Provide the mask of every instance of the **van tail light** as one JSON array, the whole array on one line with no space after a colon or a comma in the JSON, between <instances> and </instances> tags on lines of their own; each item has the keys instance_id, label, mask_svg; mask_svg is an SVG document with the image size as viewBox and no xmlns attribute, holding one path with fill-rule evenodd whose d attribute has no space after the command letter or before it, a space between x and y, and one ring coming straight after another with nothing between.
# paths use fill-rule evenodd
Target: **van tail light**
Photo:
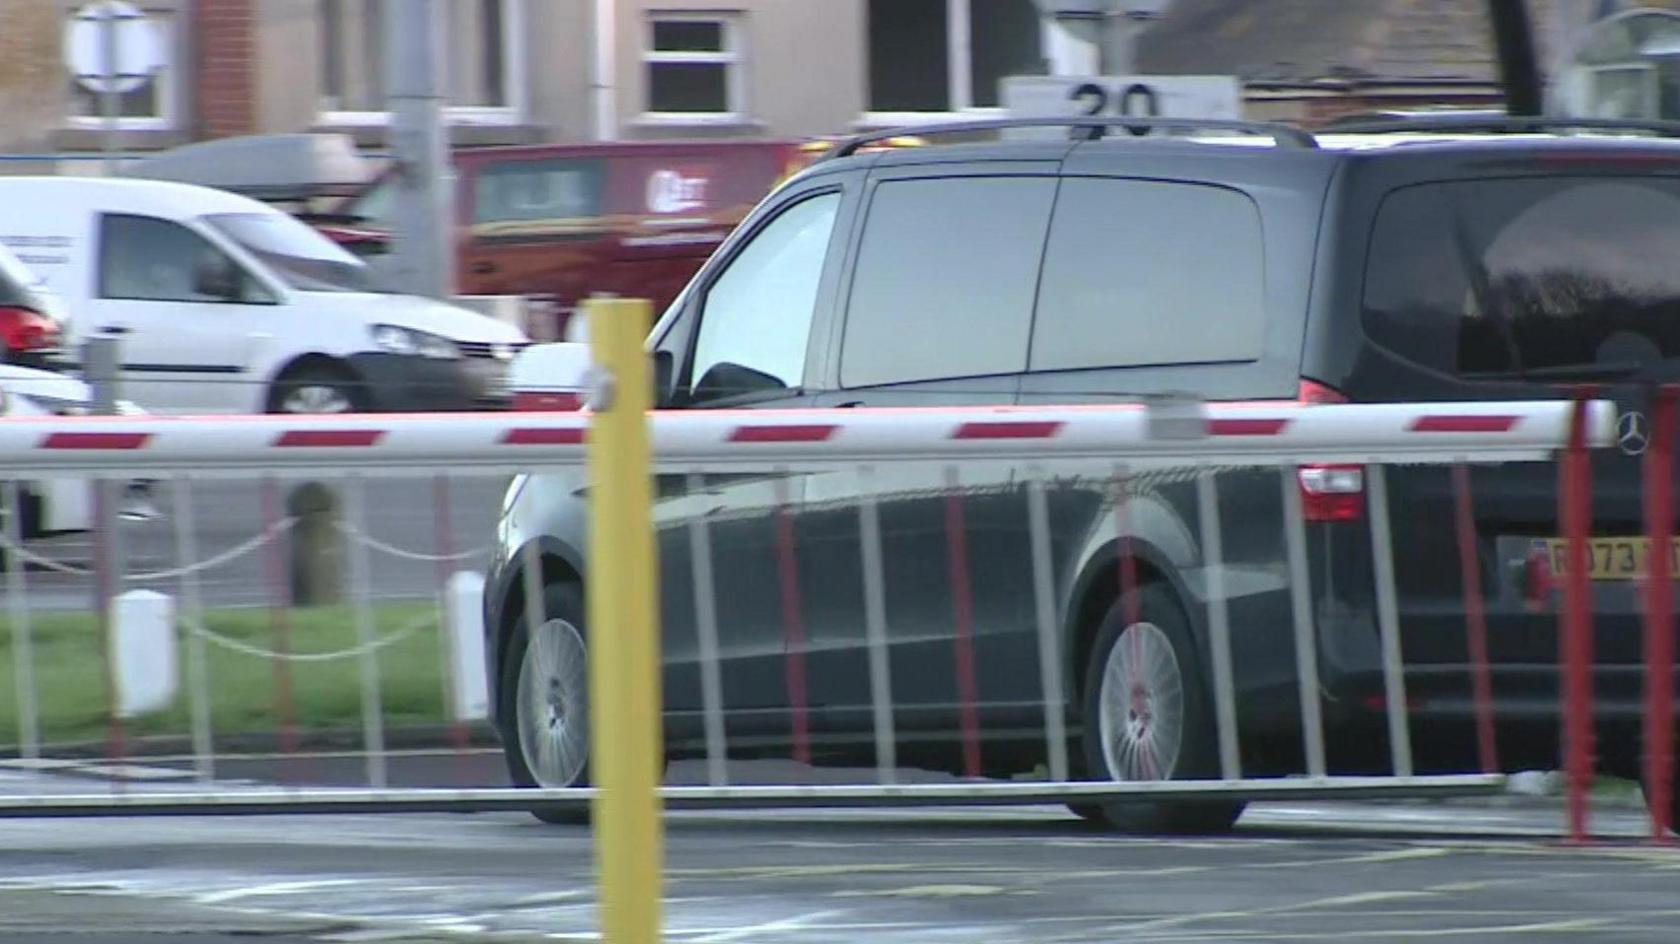
<instances>
[{"instance_id":1,"label":"van tail light","mask_svg":"<svg viewBox=\"0 0 1680 944\"><path fill-rule=\"evenodd\" d=\"M1346 522L1360 520L1363 516L1365 497L1363 467L1350 465L1308 465L1297 468L1297 476L1301 492L1303 517L1306 522Z\"/></svg>"},{"instance_id":2,"label":"van tail light","mask_svg":"<svg viewBox=\"0 0 1680 944\"><path fill-rule=\"evenodd\" d=\"M0 306L0 342L6 350L17 352L35 351L56 349L60 343L59 328L52 320L30 309L12 306Z\"/></svg>"},{"instance_id":3,"label":"van tail light","mask_svg":"<svg viewBox=\"0 0 1680 944\"><path fill-rule=\"evenodd\" d=\"M537 411L568 412L582 410L584 398L582 393L574 392L518 391L514 393L512 399L512 410L517 411Z\"/></svg>"},{"instance_id":4,"label":"van tail light","mask_svg":"<svg viewBox=\"0 0 1680 944\"><path fill-rule=\"evenodd\" d=\"M1349 402L1349 398L1336 389L1321 383L1303 377L1299 382L1297 400L1300 404L1344 404Z\"/></svg>"},{"instance_id":5,"label":"van tail light","mask_svg":"<svg viewBox=\"0 0 1680 944\"><path fill-rule=\"evenodd\" d=\"M1362 467L1354 465L1306 465L1298 468L1297 473L1301 495L1304 520L1308 522L1345 522L1361 520L1364 509L1364 475ZM1332 387L1307 378L1300 378L1296 402L1306 405L1343 404L1350 402L1348 397Z\"/></svg>"}]
</instances>

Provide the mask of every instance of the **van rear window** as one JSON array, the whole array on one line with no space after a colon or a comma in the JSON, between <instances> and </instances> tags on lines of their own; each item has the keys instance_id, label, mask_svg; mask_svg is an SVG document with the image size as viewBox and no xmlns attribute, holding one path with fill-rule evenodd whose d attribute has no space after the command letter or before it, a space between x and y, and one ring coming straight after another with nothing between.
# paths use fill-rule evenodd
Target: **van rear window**
<instances>
[{"instance_id":1,"label":"van rear window","mask_svg":"<svg viewBox=\"0 0 1680 944\"><path fill-rule=\"evenodd\" d=\"M1366 268L1362 317L1366 334L1377 345L1424 366L1469 378L1558 377L1630 374L1680 357L1680 180L1656 177L1547 177L1429 183L1400 189L1387 196L1376 217Z\"/></svg>"}]
</instances>

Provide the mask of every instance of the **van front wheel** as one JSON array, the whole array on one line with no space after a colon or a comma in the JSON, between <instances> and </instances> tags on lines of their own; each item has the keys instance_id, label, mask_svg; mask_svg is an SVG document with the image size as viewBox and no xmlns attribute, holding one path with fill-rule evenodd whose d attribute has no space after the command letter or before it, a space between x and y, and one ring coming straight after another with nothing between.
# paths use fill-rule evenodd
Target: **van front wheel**
<instances>
[{"instance_id":1,"label":"van front wheel","mask_svg":"<svg viewBox=\"0 0 1680 944\"><path fill-rule=\"evenodd\" d=\"M338 414L364 411L366 396L347 372L324 365L304 365L290 371L274 384L269 397L268 412L291 414Z\"/></svg>"}]
</instances>

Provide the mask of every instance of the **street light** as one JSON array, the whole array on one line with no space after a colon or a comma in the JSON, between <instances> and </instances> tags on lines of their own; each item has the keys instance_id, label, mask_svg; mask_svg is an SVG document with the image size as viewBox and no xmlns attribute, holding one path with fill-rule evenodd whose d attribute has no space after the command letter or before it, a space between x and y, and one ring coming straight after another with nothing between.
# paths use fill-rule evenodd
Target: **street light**
<instances>
[{"instance_id":1,"label":"street light","mask_svg":"<svg viewBox=\"0 0 1680 944\"><path fill-rule=\"evenodd\" d=\"M1173 0L1033 0L1041 12L1055 21L1077 39L1096 45L1101 55L1100 71L1104 74L1127 74L1134 71L1134 44L1138 35L1147 24L1160 17Z\"/></svg>"}]
</instances>

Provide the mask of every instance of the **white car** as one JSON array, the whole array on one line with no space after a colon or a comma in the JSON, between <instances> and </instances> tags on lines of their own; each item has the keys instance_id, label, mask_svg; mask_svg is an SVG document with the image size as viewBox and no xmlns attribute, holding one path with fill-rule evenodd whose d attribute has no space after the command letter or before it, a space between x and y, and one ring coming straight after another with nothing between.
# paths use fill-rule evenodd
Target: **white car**
<instances>
[{"instance_id":1,"label":"white car","mask_svg":"<svg viewBox=\"0 0 1680 944\"><path fill-rule=\"evenodd\" d=\"M70 344L100 335L118 338L123 393L150 411L174 413L335 412L378 410L450 410L502 404L508 363L528 339L518 328L469 309L427 298L377 291L364 263L293 217L255 200L210 188L153 180L59 177L0 177L0 204L9 208L0 226L0 244L9 247L60 296L74 315Z\"/></svg>"},{"instance_id":2,"label":"white car","mask_svg":"<svg viewBox=\"0 0 1680 944\"><path fill-rule=\"evenodd\" d=\"M0 364L0 418L85 415L91 407L91 391L85 383L66 374L9 364ZM25 539L60 533L90 530L93 525L92 504L87 479L76 477L18 481L21 504L20 536ZM137 480L126 483L119 513L131 519L152 517L150 482ZM137 414L145 412L131 402L118 402L118 413ZM7 506L4 492L0 492L0 514Z\"/></svg>"}]
</instances>

